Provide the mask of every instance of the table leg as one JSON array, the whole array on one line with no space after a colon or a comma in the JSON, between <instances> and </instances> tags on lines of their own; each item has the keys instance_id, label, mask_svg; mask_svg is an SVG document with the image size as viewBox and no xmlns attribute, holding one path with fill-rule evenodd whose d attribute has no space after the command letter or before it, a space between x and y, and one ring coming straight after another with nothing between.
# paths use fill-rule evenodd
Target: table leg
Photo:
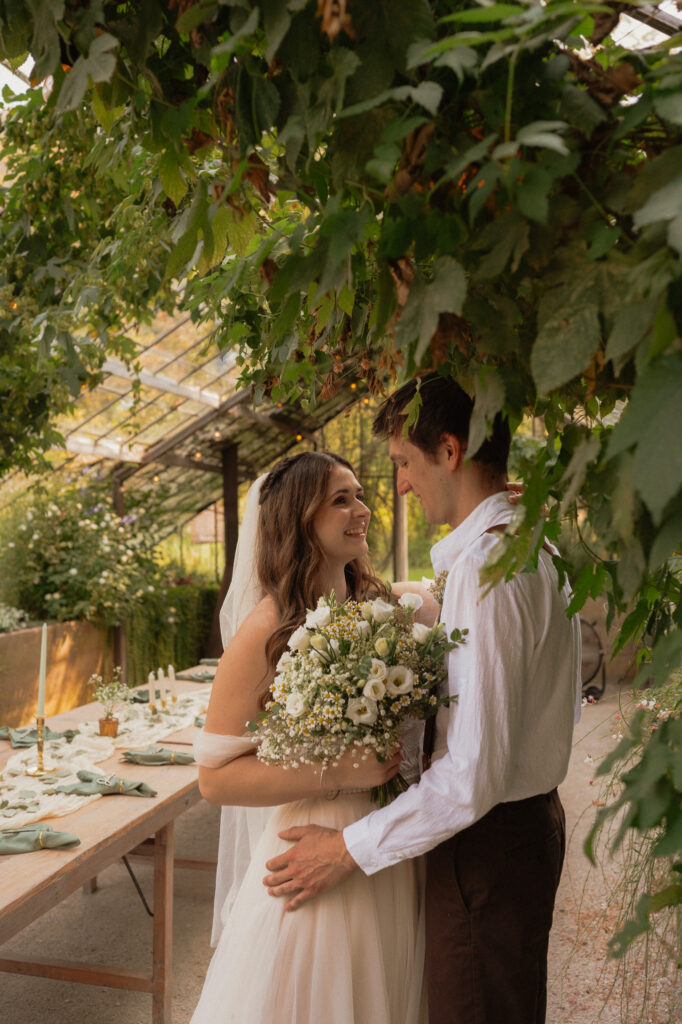
<instances>
[{"instance_id":1,"label":"table leg","mask_svg":"<svg viewBox=\"0 0 682 1024\"><path fill-rule=\"evenodd\" d=\"M152 1017L152 1024L171 1024L172 978L173 877L174 836L173 821L156 833L154 839L154 912L152 989L153 994Z\"/></svg>"}]
</instances>

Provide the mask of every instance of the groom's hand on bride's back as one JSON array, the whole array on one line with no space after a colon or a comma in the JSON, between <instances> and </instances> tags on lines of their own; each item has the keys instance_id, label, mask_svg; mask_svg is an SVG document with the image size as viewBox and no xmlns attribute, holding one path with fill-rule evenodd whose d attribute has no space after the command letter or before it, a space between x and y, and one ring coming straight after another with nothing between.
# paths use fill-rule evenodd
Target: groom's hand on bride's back
<instances>
[{"instance_id":1,"label":"groom's hand on bride's back","mask_svg":"<svg viewBox=\"0 0 682 1024\"><path fill-rule=\"evenodd\" d=\"M270 895L288 897L284 909L288 911L294 910L312 898L342 882L357 866L346 848L342 832L316 825L291 827L279 833L280 838L293 843L289 850L267 862L266 867L270 873L263 880ZM336 765L331 765L320 774L320 793L329 799L334 799L344 790L368 789L385 783L399 771L403 752L399 748L390 760L380 763L370 748L354 748L340 757Z\"/></svg>"},{"instance_id":2,"label":"groom's hand on bride's back","mask_svg":"<svg viewBox=\"0 0 682 1024\"><path fill-rule=\"evenodd\" d=\"M288 897L284 909L289 912L296 909L304 903L345 880L357 866L346 848L342 832L316 825L309 825L290 828L279 833L279 837L295 844L289 850L267 862L266 867L270 873L262 880L271 896Z\"/></svg>"}]
</instances>

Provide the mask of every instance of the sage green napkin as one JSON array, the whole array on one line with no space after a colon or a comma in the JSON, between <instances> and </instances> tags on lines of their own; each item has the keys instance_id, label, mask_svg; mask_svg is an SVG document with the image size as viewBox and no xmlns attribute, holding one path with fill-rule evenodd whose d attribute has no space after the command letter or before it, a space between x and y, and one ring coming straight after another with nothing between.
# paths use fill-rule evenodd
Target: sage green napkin
<instances>
[{"instance_id":1,"label":"sage green napkin","mask_svg":"<svg viewBox=\"0 0 682 1024\"><path fill-rule=\"evenodd\" d=\"M56 791L69 794L90 795L126 795L142 797L152 797L156 795L156 791L142 781L125 780L113 775L106 776L87 770L81 770L76 774L81 781L77 783L65 784L55 787Z\"/></svg>"},{"instance_id":2,"label":"sage green napkin","mask_svg":"<svg viewBox=\"0 0 682 1024\"><path fill-rule=\"evenodd\" d=\"M195 763L192 754L153 746L147 748L139 750L128 750L124 752L123 757L126 762L148 765L159 765L174 764L185 765Z\"/></svg>"},{"instance_id":3,"label":"sage green napkin","mask_svg":"<svg viewBox=\"0 0 682 1024\"><path fill-rule=\"evenodd\" d=\"M0 740L9 740L13 748L26 748L37 744L38 732L36 727L15 729L10 727L0 727ZM70 729L60 732L52 731L47 725L44 730L44 741L47 742L63 738L70 743L76 734L78 734L78 730Z\"/></svg>"},{"instance_id":4,"label":"sage green napkin","mask_svg":"<svg viewBox=\"0 0 682 1024\"><path fill-rule=\"evenodd\" d=\"M220 659L216 658L201 658L199 664L209 666L217 666Z\"/></svg>"},{"instance_id":5,"label":"sage green napkin","mask_svg":"<svg viewBox=\"0 0 682 1024\"><path fill-rule=\"evenodd\" d=\"M176 679L181 680L186 680L196 682L212 682L215 678L215 672L207 670L200 670L195 672L181 672L176 675Z\"/></svg>"},{"instance_id":6,"label":"sage green napkin","mask_svg":"<svg viewBox=\"0 0 682 1024\"><path fill-rule=\"evenodd\" d=\"M201 716L196 716L194 722L194 726L200 729L204 727L205 723L205 717Z\"/></svg>"},{"instance_id":7,"label":"sage green napkin","mask_svg":"<svg viewBox=\"0 0 682 1024\"><path fill-rule=\"evenodd\" d=\"M131 700L134 703L149 703L150 698L149 695L149 689L136 690L132 695ZM160 700L160 692L157 688L156 692L155 700Z\"/></svg>"},{"instance_id":8,"label":"sage green napkin","mask_svg":"<svg viewBox=\"0 0 682 1024\"><path fill-rule=\"evenodd\" d=\"M80 838L66 832L54 831L51 825L40 822L27 825L17 829L6 829L0 830L0 855L19 854L49 848L63 848L72 847L80 844Z\"/></svg>"}]
</instances>

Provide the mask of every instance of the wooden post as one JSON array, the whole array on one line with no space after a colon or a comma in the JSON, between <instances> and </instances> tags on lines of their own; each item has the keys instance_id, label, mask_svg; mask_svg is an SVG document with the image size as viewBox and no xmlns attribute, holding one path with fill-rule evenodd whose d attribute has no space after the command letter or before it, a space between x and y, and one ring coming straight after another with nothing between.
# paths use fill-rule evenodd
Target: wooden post
<instances>
[{"instance_id":1,"label":"wooden post","mask_svg":"<svg viewBox=\"0 0 682 1024\"><path fill-rule=\"evenodd\" d=\"M152 987L152 1024L171 1024L172 987L173 973L172 958L174 825L172 821L154 835L154 909Z\"/></svg>"},{"instance_id":2,"label":"wooden post","mask_svg":"<svg viewBox=\"0 0 682 1024\"><path fill-rule=\"evenodd\" d=\"M229 444L222 449L223 480L224 530L225 563L222 580L206 650L207 657L219 657L222 652L222 643L220 633L219 615L232 577L232 570L237 543L239 526L238 511L238 445Z\"/></svg>"},{"instance_id":3,"label":"wooden post","mask_svg":"<svg viewBox=\"0 0 682 1024\"><path fill-rule=\"evenodd\" d=\"M408 580L408 532L406 496L398 494L397 485L397 468L394 464L393 483L393 562L394 580Z\"/></svg>"},{"instance_id":4,"label":"wooden post","mask_svg":"<svg viewBox=\"0 0 682 1024\"><path fill-rule=\"evenodd\" d=\"M125 682L127 678L127 644L125 622L121 621L113 629L113 666L121 666L121 678ZM113 504L115 513L122 518L124 514L124 495L122 483L114 473L113 480Z\"/></svg>"}]
</instances>

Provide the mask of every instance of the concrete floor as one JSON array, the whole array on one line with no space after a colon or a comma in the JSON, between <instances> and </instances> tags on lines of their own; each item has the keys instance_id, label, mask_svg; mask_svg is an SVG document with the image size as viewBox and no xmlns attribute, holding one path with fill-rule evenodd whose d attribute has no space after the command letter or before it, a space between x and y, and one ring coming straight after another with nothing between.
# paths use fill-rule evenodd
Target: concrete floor
<instances>
[{"instance_id":1,"label":"concrete floor","mask_svg":"<svg viewBox=\"0 0 682 1024\"><path fill-rule=\"evenodd\" d=\"M619 699L617 688L610 687L601 703L586 707L576 735L570 771L561 793L567 814L569 843L550 946L549 1024L670 1024L681 1019L662 1010L659 1016L643 1018L622 1013L617 985L614 989L614 965L606 956L606 942L613 929L606 908L606 895L616 878L617 866L591 868L583 852L583 842L594 818L597 789L590 783L595 767L584 759L597 757L613 745ZM123 865L117 863L99 876L99 890L93 894L78 891L2 947L1 955L52 957L145 968L150 964L151 924ZM149 1024L152 1000L143 994L0 974L0 1003L3 1019L14 1024ZM209 943L213 893L212 876L205 872L181 870L176 873L174 919L174 971L173 1022L187 1024L195 1007L211 953ZM203 802L181 816L176 825L176 856L203 859L216 858L218 811ZM135 860L135 870L145 892L151 900L151 867Z\"/></svg>"}]
</instances>

